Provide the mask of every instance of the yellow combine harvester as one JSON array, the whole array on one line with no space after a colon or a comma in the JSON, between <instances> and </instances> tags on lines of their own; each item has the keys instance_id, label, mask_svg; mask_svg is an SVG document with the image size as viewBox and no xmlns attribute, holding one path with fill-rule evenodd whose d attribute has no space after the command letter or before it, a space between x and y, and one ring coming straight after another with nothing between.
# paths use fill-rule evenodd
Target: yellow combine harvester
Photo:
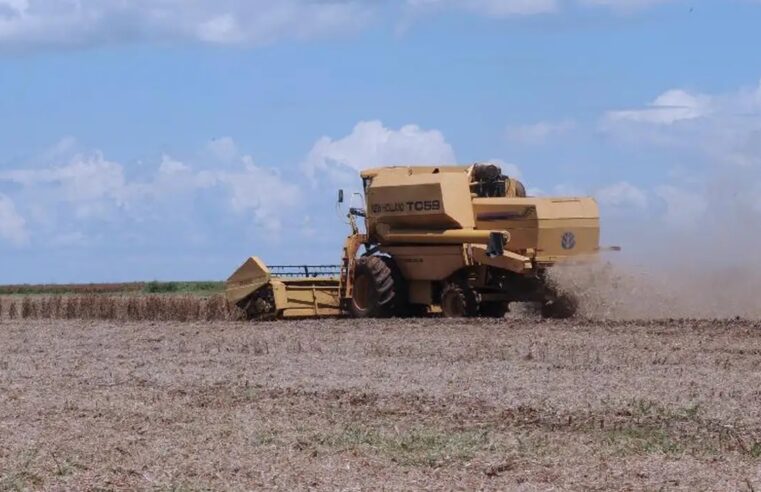
<instances>
[{"instance_id":1,"label":"yellow combine harvester","mask_svg":"<svg viewBox=\"0 0 761 492\"><path fill-rule=\"evenodd\" d=\"M371 317L412 316L441 311L447 317L504 317L510 302L540 302L545 317L568 317L574 314L577 304L571 296L557 292L546 275L552 265L593 258L599 253L599 211L594 199L586 197L527 197L524 186L518 181L503 174L498 165L476 164L470 166L387 167L367 170L361 173L366 208L351 208L348 213L352 230L344 245L341 264L336 266L268 267L257 257L249 258L227 281L227 298L245 311L250 319L340 316ZM364 233L358 228L357 217L364 222ZM339 203L344 201L340 190Z\"/></svg>"}]
</instances>

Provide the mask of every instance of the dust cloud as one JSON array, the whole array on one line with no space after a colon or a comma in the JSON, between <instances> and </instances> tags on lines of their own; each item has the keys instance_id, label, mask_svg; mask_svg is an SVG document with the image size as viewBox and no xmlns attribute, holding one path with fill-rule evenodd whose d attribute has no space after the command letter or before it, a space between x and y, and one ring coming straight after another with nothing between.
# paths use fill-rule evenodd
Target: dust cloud
<instances>
[{"instance_id":1,"label":"dust cloud","mask_svg":"<svg viewBox=\"0 0 761 492\"><path fill-rule=\"evenodd\" d=\"M761 192L761 172L755 167L742 172L722 173L696 193L703 204L703 211L689 226L668 222L668 211L645 218L606 217L606 210L602 207L602 231L607 244L622 245L622 253L607 254L598 264L553 269L551 276L561 289L575 294L580 300L579 315L592 318L617 319L708 318L732 318L761 319Z\"/></svg>"},{"instance_id":2,"label":"dust cloud","mask_svg":"<svg viewBox=\"0 0 761 492\"><path fill-rule=\"evenodd\" d=\"M585 318L602 319L733 318L761 319L761 272L759 268L730 267L723 269L693 269L686 267L648 267L610 261L591 265L576 265L553 268L551 277L562 291L573 293L579 301L578 315Z\"/></svg>"}]
</instances>

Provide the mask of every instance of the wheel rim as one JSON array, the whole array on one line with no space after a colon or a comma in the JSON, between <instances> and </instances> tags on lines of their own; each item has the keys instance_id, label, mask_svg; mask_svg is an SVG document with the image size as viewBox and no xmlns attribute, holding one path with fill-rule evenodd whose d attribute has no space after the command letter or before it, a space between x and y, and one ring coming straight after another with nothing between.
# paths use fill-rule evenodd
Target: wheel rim
<instances>
[{"instance_id":1,"label":"wheel rim","mask_svg":"<svg viewBox=\"0 0 761 492\"><path fill-rule=\"evenodd\" d=\"M370 277L364 275L360 275L355 279L352 296L353 302L358 309L363 310L368 309L371 297Z\"/></svg>"},{"instance_id":2,"label":"wheel rim","mask_svg":"<svg viewBox=\"0 0 761 492\"><path fill-rule=\"evenodd\" d=\"M443 300L442 307L445 315L449 317L464 317L465 313L465 307L460 297L453 293L449 293Z\"/></svg>"}]
</instances>

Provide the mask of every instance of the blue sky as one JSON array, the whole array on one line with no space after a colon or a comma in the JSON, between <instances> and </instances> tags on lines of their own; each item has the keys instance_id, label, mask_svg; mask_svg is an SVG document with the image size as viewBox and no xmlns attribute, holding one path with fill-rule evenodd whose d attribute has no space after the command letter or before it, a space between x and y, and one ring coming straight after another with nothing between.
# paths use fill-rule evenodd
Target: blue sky
<instances>
[{"instance_id":1,"label":"blue sky","mask_svg":"<svg viewBox=\"0 0 761 492\"><path fill-rule=\"evenodd\" d=\"M346 228L333 208L337 188L357 186L356 171L364 167L402 163L500 161L536 194L593 194L603 209L605 242L619 244L645 257L654 250L636 239L645 231L695 238L717 235L721 230L749 234L761 227L761 0L389 0L385 1L139 0L0 0L0 283L224 278L244 257L256 253L270 262L336 262Z\"/></svg>"}]
</instances>

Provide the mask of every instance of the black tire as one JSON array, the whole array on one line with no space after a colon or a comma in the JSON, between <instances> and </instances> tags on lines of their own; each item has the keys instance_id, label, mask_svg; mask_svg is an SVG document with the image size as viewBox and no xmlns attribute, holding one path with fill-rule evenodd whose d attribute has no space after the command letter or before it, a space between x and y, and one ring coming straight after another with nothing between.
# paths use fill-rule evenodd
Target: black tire
<instances>
[{"instance_id":1,"label":"black tire","mask_svg":"<svg viewBox=\"0 0 761 492\"><path fill-rule=\"evenodd\" d=\"M509 311L509 303L505 301L495 301L490 302L482 302L480 306L480 314L482 317L499 319L504 318Z\"/></svg>"},{"instance_id":2,"label":"black tire","mask_svg":"<svg viewBox=\"0 0 761 492\"><path fill-rule=\"evenodd\" d=\"M409 304L404 311L404 317L413 318L418 318L427 317L429 314L429 306L421 304Z\"/></svg>"},{"instance_id":3,"label":"black tire","mask_svg":"<svg viewBox=\"0 0 761 492\"><path fill-rule=\"evenodd\" d=\"M394 271L393 261L389 258L377 256L369 256L358 259L355 268L353 293L349 308L353 317L360 318L380 318L394 316L399 312L403 297L401 290L401 281Z\"/></svg>"},{"instance_id":4,"label":"black tire","mask_svg":"<svg viewBox=\"0 0 761 492\"><path fill-rule=\"evenodd\" d=\"M468 286L457 283L449 283L443 288L441 296L441 306L444 317L453 318L474 317L478 315L478 303L476 293Z\"/></svg>"},{"instance_id":5,"label":"black tire","mask_svg":"<svg viewBox=\"0 0 761 492\"><path fill-rule=\"evenodd\" d=\"M541 310L541 314L543 318L554 319L565 319L573 317L576 313L578 306L578 302L576 298L567 294L561 294L563 295L556 296L544 301Z\"/></svg>"}]
</instances>

